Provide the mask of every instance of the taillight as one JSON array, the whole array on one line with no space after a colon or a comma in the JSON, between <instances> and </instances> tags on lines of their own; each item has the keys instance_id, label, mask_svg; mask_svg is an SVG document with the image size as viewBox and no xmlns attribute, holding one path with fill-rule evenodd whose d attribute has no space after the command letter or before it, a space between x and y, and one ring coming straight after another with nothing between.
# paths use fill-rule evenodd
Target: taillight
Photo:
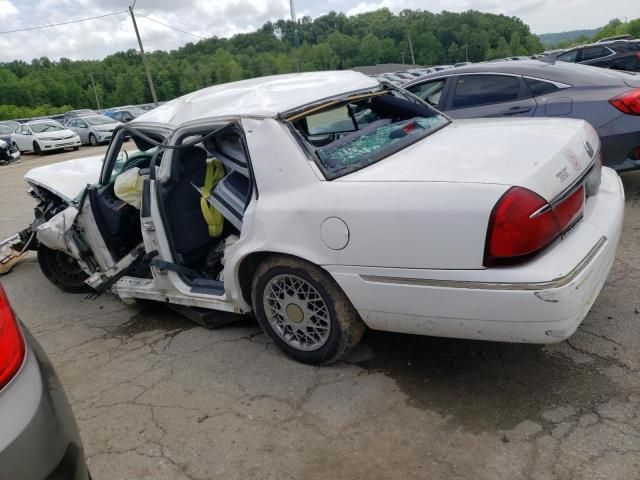
<instances>
[{"instance_id":1,"label":"taillight","mask_svg":"<svg viewBox=\"0 0 640 480\"><path fill-rule=\"evenodd\" d=\"M609 102L615 107L622 112L626 114L635 115L640 115L640 88L638 88L617 96L610 99Z\"/></svg>"},{"instance_id":2,"label":"taillight","mask_svg":"<svg viewBox=\"0 0 640 480\"><path fill-rule=\"evenodd\" d=\"M502 196L495 206L491 214L488 226L484 265L488 267L499 265L511 264L526 260L542 250L560 235L570 228L581 216L583 211L585 194L582 184L566 198L552 207L546 200L530 190L520 187L513 187Z\"/></svg>"},{"instance_id":3,"label":"taillight","mask_svg":"<svg viewBox=\"0 0 640 480\"><path fill-rule=\"evenodd\" d=\"M1 285L0 288L0 390L13 378L20 368L23 362L25 355L25 344L16 319L12 311L5 293Z\"/></svg>"}]
</instances>

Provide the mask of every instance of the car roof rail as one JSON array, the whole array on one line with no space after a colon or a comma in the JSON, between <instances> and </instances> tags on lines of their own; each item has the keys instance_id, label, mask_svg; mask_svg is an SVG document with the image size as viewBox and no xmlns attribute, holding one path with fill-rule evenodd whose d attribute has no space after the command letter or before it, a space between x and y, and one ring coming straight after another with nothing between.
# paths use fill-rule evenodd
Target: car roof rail
<instances>
[{"instance_id":1,"label":"car roof rail","mask_svg":"<svg viewBox=\"0 0 640 480\"><path fill-rule=\"evenodd\" d=\"M633 38L631 34L621 34L623 35L612 36L597 40L595 43L601 43L610 41L621 40L629 40Z\"/></svg>"}]
</instances>

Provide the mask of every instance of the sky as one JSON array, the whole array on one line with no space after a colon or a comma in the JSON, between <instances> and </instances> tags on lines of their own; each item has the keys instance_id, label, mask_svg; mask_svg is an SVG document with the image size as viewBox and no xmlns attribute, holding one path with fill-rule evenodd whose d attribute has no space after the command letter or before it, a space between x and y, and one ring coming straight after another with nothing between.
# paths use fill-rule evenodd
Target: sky
<instances>
[{"instance_id":1,"label":"sky","mask_svg":"<svg viewBox=\"0 0 640 480\"><path fill-rule=\"evenodd\" d=\"M115 52L138 47L130 18L126 10L131 0L0 0L0 62L19 60L27 61L44 56L57 60L62 57L74 59L98 59ZM332 10L352 15L384 7L396 12L406 8L428 10L434 12L445 10L457 12L472 9L480 11L519 17L530 26L534 34L600 27L613 18L639 17L638 0L367 0L294 0L297 16L307 15L315 18ZM135 11L145 50L171 50L204 37L216 36L225 37L238 33L253 31L269 20L289 18L289 0L137 0ZM120 11L126 12L83 22L25 32L3 34L3 32L103 15ZM156 22L164 23L193 34L182 33L168 28Z\"/></svg>"}]
</instances>

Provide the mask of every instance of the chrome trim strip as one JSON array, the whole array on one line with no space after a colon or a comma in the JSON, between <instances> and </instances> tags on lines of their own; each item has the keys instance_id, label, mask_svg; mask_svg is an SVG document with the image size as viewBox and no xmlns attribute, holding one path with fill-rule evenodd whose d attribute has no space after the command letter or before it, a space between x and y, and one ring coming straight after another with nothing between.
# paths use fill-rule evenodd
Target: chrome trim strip
<instances>
[{"instance_id":1,"label":"chrome trim strip","mask_svg":"<svg viewBox=\"0 0 640 480\"><path fill-rule=\"evenodd\" d=\"M567 84L560 82L551 80L523 74L523 78L532 79L530 80L535 80L551 84L555 86L560 89L572 88L572 85Z\"/></svg>"},{"instance_id":2,"label":"chrome trim strip","mask_svg":"<svg viewBox=\"0 0 640 480\"><path fill-rule=\"evenodd\" d=\"M558 288L565 286L572 282L579 275L600 251L607 241L606 237L602 236L595 245L583 259L567 274L550 281L542 282L494 283L486 282L444 280L418 279L380 276L372 275L359 275L364 282L404 285L430 287L456 288L482 290L512 290L535 291Z\"/></svg>"}]
</instances>

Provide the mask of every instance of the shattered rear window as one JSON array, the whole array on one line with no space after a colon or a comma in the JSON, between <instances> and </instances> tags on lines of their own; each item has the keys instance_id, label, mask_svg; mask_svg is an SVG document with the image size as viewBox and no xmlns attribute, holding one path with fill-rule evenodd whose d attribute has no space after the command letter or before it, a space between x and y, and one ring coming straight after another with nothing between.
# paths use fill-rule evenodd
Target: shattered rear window
<instances>
[{"instance_id":1,"label":"shattered rear window","mask_svg":"<svg viewBox=\"0 0 640 480\"><path fill-rule=\"evenodd\" d=\"M325 147L317 149L316 153L327 169L335 173L371 159L378 153L399 144L410 143L417 136L421 137L435 126L440 126L441 122L438 118L430 118L418 117L411 120L382 126L360 136L350 139L346 143L333 147Z\"/></svg>"},{"instance_id":2,"label":"shattered rear window","mask_svg":"<svg viewBox=\"0 0 640 480\"><path fill-rule=\"evenodd\" d=\"M336 104L319 112L315 112L295 121L293 125L303 137L309 150L314 154L326 177L330 179L336 178L366 167L412 144L449 123L449 119L430 106L420 100L392 90L385 94L378 94L356 101Z\"/></svg>"}]
</instances>

